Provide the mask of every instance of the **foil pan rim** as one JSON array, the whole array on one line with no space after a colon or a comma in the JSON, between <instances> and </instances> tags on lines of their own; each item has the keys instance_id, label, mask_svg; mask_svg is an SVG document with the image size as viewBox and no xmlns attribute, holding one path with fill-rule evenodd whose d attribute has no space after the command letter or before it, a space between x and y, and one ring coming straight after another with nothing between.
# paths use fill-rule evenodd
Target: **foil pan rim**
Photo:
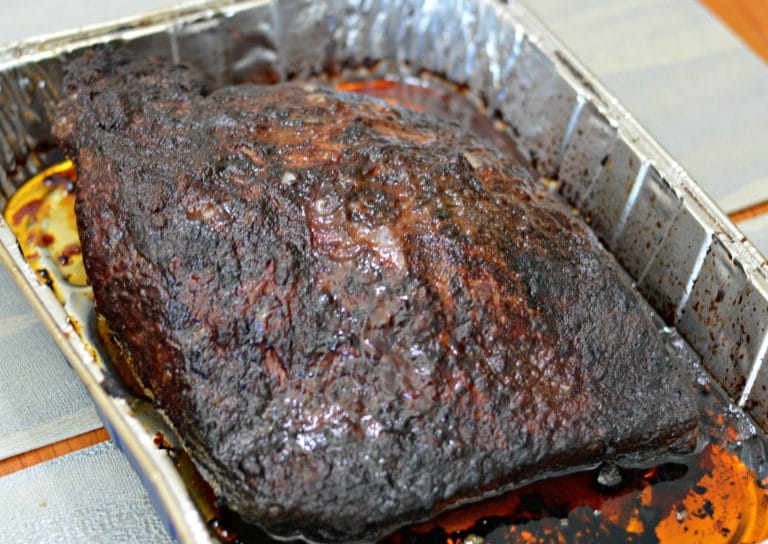
<instances>
[{"instance_id":1,"label":"foil pan rim","mask_svg":"<svg viewBox=\"0 0 768 544\"><path fill-rule=\"evenodd\" d=\"M90 352L74 327L64 307L57 299L52 290L38 280L34 271L17 246L16 239L9 225L0 216L0 261L10 273L21 291L54 339L70 366L85 386L93 401L100 419L112 438L119 441L118 448L128 454L128 458L135 469L164 505L174 505L170 508L162 508L171 523L164 524L173 537L184 543L213 543L208 530L179 474L166 455L152 444L151 438L138 419L133 415L126 399L110 395L104 387L106 376L98 364L95 355Z\"/></svg>"},{"instance_id":2,"label":"foil pan rim","mask_svg":"<svg viewBox=\"0 0 768 544\"><path fill-rule=\"evenodd\" d=\"M602 83L559 39L541 20L522 6L514 5L520 11L516 15L524 22L523 26L533 42L550 55L560 73L581 95L586 97L619 131L625 141L642 156L649 160L679 192L699 205L712 225L715 234L726 235L730 241L739 241L746 249L737 253L746 259L748 266L764 283L768 278L768 272L765 267L766 259L691 176L656 139ZM759 286L768 291L768 282ZM479 0L485 2L494 0Z\"/></svg>"},{"instance_id":3,"label":"foil pan rim","mask_svg":"<svg viewBox=\"0 0 768 544\"><path fill-rule=\"evenodd\" d=\"M83 26L84 27L41 34L5 43L0 43L0 71L55 55L117 39L131 39L161 29L165 29L191 21L214 17L218 15L228 15L266 4L271 4L273 0L197 0L176 7L164 8Z\"/></svg>"}]
</instances>

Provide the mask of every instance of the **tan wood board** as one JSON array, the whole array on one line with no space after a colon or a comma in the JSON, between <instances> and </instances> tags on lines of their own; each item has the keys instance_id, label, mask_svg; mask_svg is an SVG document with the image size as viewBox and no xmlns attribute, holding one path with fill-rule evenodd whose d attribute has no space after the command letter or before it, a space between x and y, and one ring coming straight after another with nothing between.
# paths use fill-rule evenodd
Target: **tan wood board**
<instances>
[{"instance_id":1,"label":"tan wood board","mask_svg":"<svg viewBox=\"0 0 768 544\"><path fill-rule=\"evenodd\" d=\"M0 477L19 471L38 464L99 443L106 441L110 439L109 435L103 427L95 430L82 434L11 457L4 460L0 461Z\"/></svg>"},{"instance_id":2,"label":"tan wood board","mask_svg":"<svg viewBox=\"0 0 768 544\"><path fill-rule=\"evenodd\" d=\"M768 62L768 0L701 0L703 4L718 16L758 54Z\"/></svg>"}]
</instances>

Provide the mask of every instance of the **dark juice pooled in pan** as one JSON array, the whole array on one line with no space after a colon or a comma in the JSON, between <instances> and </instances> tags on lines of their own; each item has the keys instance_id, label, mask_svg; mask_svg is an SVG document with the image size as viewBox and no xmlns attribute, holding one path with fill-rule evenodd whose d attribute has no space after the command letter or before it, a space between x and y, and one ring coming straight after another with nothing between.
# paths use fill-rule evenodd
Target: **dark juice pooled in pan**
<instances>
[{"instance_id":1,"label":"dark juice pooled in pan","mask_svg":"<svg viewBox=\"0 0 768 544\"><path fill-rule=\"evenodd\" d=\"M384 539L380 544L402 544L601 543L733 543L758 542L768 538L768 468L765 455L765 441L746 416L706 377L702 376L697 400L702 414L703 446L697 453L683 458L659 459L655 466L643 468L605 466L539 481L499 496L443 513L430 521L405 528ZM274 542L258 529L241 523L234 513L224 511L208 523L225 543Z\"/></svg>"},{"instance_id":2,"label":"dark juice pooled in pan","mask_svg":"<svg viewBox=\"0 0 768 544\"><path fill-rule=\"evenodd\" d=\"M503 495L445 512L431 521L406 528L384 539L387 544L432 542L449 544L491 542L752 542L768 538L768 481L763 438L746 416L705 377L701 377L698 397L704 440L698 453L682 458L664 458L651 468L604 466L536 482ZM76 230L72 185L76 176L71 163L60 163L31 180L13 196L5 213L25 255L42 280L53 288L60 300L66 300L66 289L87 290ZM519 156L512 140L500 128L499 124L482 115L462 94L414 80L406 83L381 80L339 83L339 90L369 94L396 104L454 120L500 150ZM242 524L234 513L217 508L212 494L200 477L188 457L161 436L157 441L160 448L168 452L187 481L212 531L224 542L269 542L269 537L255 527ZM117 353L113 346L107 353Z\"/></svg>"},{"instance_id":3,"label":"dark juice pooled in pan","mask_svg":"<svg viewBox=\"0 0 768 544\"><path fill-rule=\"evenodd\" d=\"M458 544L483 541L491 543L612 542L656 543L713 542L753 542L768 538L768 479L758 477L755 470L766 476L764 442L744 415L735 410L718 388L706 383L701 385L698 397L706 443L698 454L676 459L660 459L658 465L648 468L625 468L607 466L537 482L496 498L441 515L431 522L407 528L386 540L392 544L435 542Z\"/></svg>"}]
</instances>

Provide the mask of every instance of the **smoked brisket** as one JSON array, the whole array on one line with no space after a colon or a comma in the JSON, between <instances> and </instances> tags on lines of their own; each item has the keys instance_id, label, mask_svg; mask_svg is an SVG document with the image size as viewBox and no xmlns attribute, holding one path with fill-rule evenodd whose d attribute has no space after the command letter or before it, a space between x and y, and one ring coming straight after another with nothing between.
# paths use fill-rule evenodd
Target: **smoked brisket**
<instances>
[{"instance_id":1,"label":"smoked brisket","mask_svg":"<svg viewBox=\"0 0 768 544\"><path fill-rule=\"evenodd\" d=\"M522 167L452 123L367 98L305 83L231 86L210 91L195 69L93 50L69 65L55 133L77 167L76 211L85 264L98 309L119 340L140 381L175 426L201 471L225 503L247 520L282 535L298 532L310 538L329 541L371 540L410 520L422 519L446 507L547 474L629 455L634 460L691 449L698 435L691 369L670 353L628 278L583 222Z\"/></svg>"}]
</instances>

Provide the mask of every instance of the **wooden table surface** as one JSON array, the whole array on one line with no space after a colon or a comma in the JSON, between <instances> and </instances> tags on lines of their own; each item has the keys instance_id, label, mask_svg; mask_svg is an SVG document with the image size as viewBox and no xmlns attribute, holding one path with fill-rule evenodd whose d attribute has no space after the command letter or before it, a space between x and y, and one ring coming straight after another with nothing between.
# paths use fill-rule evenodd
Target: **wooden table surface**
<instances>
[{"instance_id":1,"label":"wooden table surface","mask_svg":"<svg viewBox=\"0 0 768 544\"><path fill-rule=\"evenodd\" d=\"M698 28L686 30L685 37L695 42L700 39L701 43L686 44L695 60L707 59L714 65L723 66L736 75L743 66L747 66L749 73L765 80L768 70L768 65L748 60L750 56L741 51L735 60L729 60L730 64L717 64L721 49L706 40L716 41L723 35L722 28L725 24L764 61L768 61L768 0L701 0L719 19L701 19ZM645 0L630 2L612 2L605 0L578 3L581 7L575 7L565 0L538 0L529 2L531 9L542 17L551 29L601 78L601 61L615 51L627 55L625 50L610 43L590 44L584 39L569 38L569 31L576 37L576 24L585 29L591 24L600 24L599 17L622 17L629 22L630 12L639 5L651 12L662 12L675 1ZM756 241L765 239L764 252L768 252L768 172L763 169L763 177L753 174L741 182L742 186L733 194L719 193L719 186L705 187L736 223ZM0 494L3 489L3 476L26 471L30 467L110 439L104 429L91 425L73 429L74 435L50 443L46 443L0 460ZM696 14L696 7L688 5L677 11L677 18L673 23L684 29L689 22L688 17L679 15L687 10ZM605 68L609 88L623 101L622 91L615 89L621 84L611 85L611 70ZM681 140L692 137L695 129L683 126L676 137ZM761 141L753 142L765 156L768 152L768 134ZM654 25L653 16L633 22L638 25ZM674 32L663 28L666 23L656 21L662 28L659 33L667 32L671 40ZM768 95L763 95L762 103L768 112ZM674 146L662 141L677 159ZM152 4L157 7L170 4L160 0ZM697 92L697 89L681 89L672 92ZM760 127L745 130L768 130L768 125ZM634 114L633 104L624 102ZM768 168L768 162L763 158L761 165ZM742 150L731 150L744 157ZM647 59L648 64L653 65L655 59ZM729 184L731 180L721 180L723 185ZM613 38L617 43L623 39L618 36ZM0 513L0 530L4 524ZM0 342L6 341L0 332ZM677 8L684 3L677 0ZM35 17L39 11L31 10ZM0 42L5 40L0 32ZM591 63L590 57L598 59ZM656 99L647 98L649 103Z\"/></svg>"},{"instance_id":2,"label":"wooden table surface","mask_svg":"<svg viewBox=\"0 0 768 544\"><path fill-rule=\"evenodd\" d=\"M768 0L701 0L710 10L726 24L757 54L768 64ZM730 211L729 216L734 223L739 224L768 215L768 186L763 194L765 198L736 210ZM768 97L766 97L766 106L768 109Z\"/></svg>"},{"instance_id":3,"label":"wooden table surface","mask_svg":"<svg viewBox=\"0 0 768 544\"><path fill-rule=\"evenodd\" d=\"M705 5L723 21L758 54L768 62L768 0L701 0Z\"/></svg>"}]
</instances>

